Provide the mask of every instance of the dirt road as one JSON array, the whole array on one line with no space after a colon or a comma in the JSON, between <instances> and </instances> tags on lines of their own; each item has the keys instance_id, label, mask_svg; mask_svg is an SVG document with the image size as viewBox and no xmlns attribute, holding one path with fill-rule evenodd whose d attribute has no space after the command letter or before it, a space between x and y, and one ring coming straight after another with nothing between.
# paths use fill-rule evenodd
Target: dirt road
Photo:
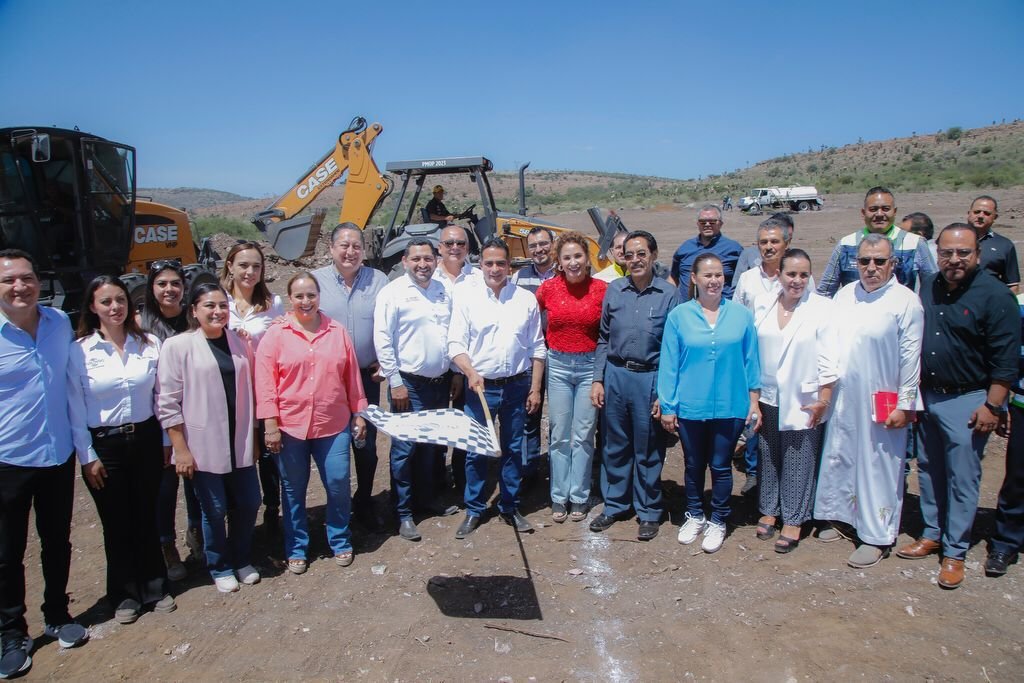
<instances>
[{"instance_id":1,"label":"dirt road","mask_svg":"<svg viewBox=\"0 0 1024 683\"><path fill-rule=\"evenodd\" d=\"M100 527L91 499L79 480L73 529L72 612L92 628L92 642L81 649L62 652L53 641L40 637L30 678L74 680L270 680L291 679L397 681L960 680L1019 681L1024 670L1024 574L1016 565L1001 579L985 578L981 569L1003 468L1004 440L993 436L988 449L981 502L964 586L951 592L937 588L938 562L888 559L870 570L852 570L845 563L851 544L805 540L792 555L778 555L754 536L755 506L735 495L733 525L722 551L710 556L674 540L682 509L682 459L678 447L670 452L663 477L671 519L650 544L635 541L636 521L620 522L603 534L591 534L584 523L551 524L543 486L528 493L523 508L538 530L522 537L494 517L463 542L452 537L461 517L424 520L420 544L355 530L356 562L345 570L328 560L313 561L307 574L296 577L282 570L280 541L257 528L257 564L265 570L262 584L223 596L195 566L190 580L176 587L179 609L171 615L146 615L132 626L118 626L102 603L104 560ZM796 244L808 250L819 270L838 237L857 228L860 197L832 197L824 211L797 216ZM662 243L662 261L695 229L695 208L678 211L620 211L627 226L650 229ZM901 214L924 209L940 226L962 217L971 197L950 193L897 197ZM30 632L41 634L39 552L34 540L26 557ZM1002 193L999 231L1021 242L1024 190ZM322 489L311 484L313 559L324 553ZM903 541L920 531L916 475L911 474L903 521ZM761 218L727 214L725 232L747 244ZM386 442L382 439L376 501L383 510L387 507ZM558 216L557 221L589 230L585 214Z\"/></svg>"}]
</instances>

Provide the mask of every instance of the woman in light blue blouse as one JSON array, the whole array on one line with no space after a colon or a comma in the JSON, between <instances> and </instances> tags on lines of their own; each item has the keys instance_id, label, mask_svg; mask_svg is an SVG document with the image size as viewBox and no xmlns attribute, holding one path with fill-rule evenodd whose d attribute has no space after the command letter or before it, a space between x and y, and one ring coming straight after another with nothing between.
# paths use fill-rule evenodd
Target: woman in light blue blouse
<instances>
[{"instance_id":1,"label":"woman in light blue blouse","mask_svg":"<svg viewBox=\"0 0 1024 683\"><path fill-rule=\"evenodd\" d=\"M723 298L724 271L719 257L709 253L698 256L691 273L691 299L675 308L668 316L663 337L658 382L662 427L671 432L678 431L684 452L687 508L678 536L679 543L690 544L703 532L702 550L709 553L717 551L724 541L732 486L731 456L746 422L756 431L760 424L759 407L760 369L756 330L751 312L742 305ZM711 470L712 489L710 521L706 519L703 506L703 485L707 468Z\"/></svg>"}]
</instances>

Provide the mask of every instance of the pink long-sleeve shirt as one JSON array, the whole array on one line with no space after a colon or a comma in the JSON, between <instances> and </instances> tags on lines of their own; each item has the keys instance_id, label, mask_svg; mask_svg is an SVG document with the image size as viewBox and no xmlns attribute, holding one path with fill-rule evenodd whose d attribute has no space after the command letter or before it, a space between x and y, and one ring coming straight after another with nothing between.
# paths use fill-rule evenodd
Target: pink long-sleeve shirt
<instances>
[{"instance_id":1,"label":"pink long-sleeve shirt","mask_svg":"<svg viewBox=\"0 0 1024 683\"><path fill-rule=\"evenodd\" d=\"M293 319L270 326L260 342L256 356L256 412L259 419L278 418L279 428L294 438L310 439L336 435L346 429L353 413L363 410L368 404L360 376L360 370L350 337L343 327L321 312L321 324L312 340L307 338L299 325Z\"/></svg>"}]
</instances>

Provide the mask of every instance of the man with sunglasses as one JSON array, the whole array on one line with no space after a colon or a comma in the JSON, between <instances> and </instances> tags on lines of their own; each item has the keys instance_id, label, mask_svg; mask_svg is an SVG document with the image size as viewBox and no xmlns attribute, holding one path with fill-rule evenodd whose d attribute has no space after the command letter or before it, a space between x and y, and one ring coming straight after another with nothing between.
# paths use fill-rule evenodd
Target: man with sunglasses
<instances>
[{"instance_id":1,"label":"man with sunglasses","mask_svg":"<svg viewBox=\"0 0 1024 683\"><path fill-rule=\"evenodd\" d=\"M835 248L822 274L817 291L824 296L833 297L844 286L857 281L860 277L860 270L856 261L859 243L869 234L882 234L893 244L893 271L899 283L913 290L921 276L936 273L936 265L925 240L896 226L894 222L897 210L893 193L885 187L877 186L867 191L861 213L865 227L842 238Z\"/></svg>"},{"instance_id":2,"label":"man with sunglasses","mask_svg":"<svg viewBox=\"0 0 1024 683\"><path fill-rule=\"evenodd\" d=\"M697 219L698 235L682 243L673 255L671 270L667 279L671 283L679 288L682 302L690 300L690 273L694 262L703 252L710 252L717 256L722 264L726 282L723 286L723 297L731 300L733 292L732 282L738 260L743 250L740 244L722 234L722 211L717 205L707 204L700 209Z\"/></svg>"},{"instance_id":3,"label":"man with sunglasses","mask_svg":"<svg viewBox=\"0 0 1024 683\"><path fill-rule=\"evenodd\" d=\"M449 225L441 230L439 242L440 259L432 277L443 285L450 299L453 294L455 285L480 275L480 271L472 266L468 260L470 244L468 232L460 225ZM451 462L452 480L457 491L463 491L465 487L465 450L453 449ZM464 376L454 371L450 391L451 408L463 409L465 404L464 385ZM439 486L445 482L444 450L440 450L440 461L436 464L435 481Z\"/></svg>"},{"instance_id":4,"label":"man with sunglasses","mask_svg":"<svg viewBox=\"0 0 1024 683\"><path fill-rule=\"evenodd\" d=\"M855 260L860 276L857 282L845 286L837 293L828 342L842 377L833 399L834 412L829 420L823 450L813 518L841 522L854 527L860 544L847 560L852 568L868 568L887 556L898 535L904 491L903 474L908 425L919 403L918 387L923 320L922 305L914 292L899 283L894 275L894 245L884 234L872 233L859 242ZM821 531L820 540L837 540L839 532L832 528Z\"/></svg>"},{"instance_id":5,"label":"man with sunglasses","mask_svg":"<svg viewBox=\"0 0 1024 683\"><path fill-rule=\"evenodd\" d=\"M925 323L922 357L921 385L925 411L922 415L924 449L919 454L919 487L924 529L919 539L898 549L897 555L906 559L922 559L941 552L942 562L938 582L942 588L956 589L964 579L964 560L970 545L972 527L978 502L982 471L981 462L989 434L999 425L1011 384L1016 380L1020 332L1017 302L1005 284L980 265L979 241L974 228L966 223L953 223L941 231L936 244L940 274L926 279L920 291Z\"/></svg>"}]
</instances>

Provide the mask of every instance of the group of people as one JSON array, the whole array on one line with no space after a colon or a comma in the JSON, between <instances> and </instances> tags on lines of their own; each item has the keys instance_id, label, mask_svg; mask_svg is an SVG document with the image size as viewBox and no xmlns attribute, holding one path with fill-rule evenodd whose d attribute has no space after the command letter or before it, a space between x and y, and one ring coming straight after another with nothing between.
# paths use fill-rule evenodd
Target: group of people
<instances>
[{"instance_id":1,"label":"group of people","mask_svg":"<svg viewBox=\"0 0 1024 683\"><path fill-rule=\"evenodd\" d=\"M378 461L376 429L358 414L385 392L395 413L458 407L481 423L489 412L500 424L497 511L519 533L533 530L520 508L521 488L542 470L541 407L548 407L551 519L557 523L588 520L595 459L603 508L588 524L598 533L635 514L640 541L654 539L665 516L661 480L668 432L683 444L686 506L677 539L715 553L728 535L734 449L745 436L746 492L757 492L761 515L755 534L783 554L795 550L816 519L820 540L855 539L849 565L869 568L887 555L899 532L909 431L919 462L924 532L896 554L909 559L942 554L940 586L959 586L979 493L981 459L988 435L1024 413L1011 390L1024 394L1017 264L1012 243L995 233L996 201L987 195L973 202L966 223L953 223L934 238L896 227L893 192L876 186L865 197L862 228L840 241L816 285L809 254L791 246L794 222L784 213L761 222L755 244L745 249L722 233L722 209L708 204L697 213L698 234L677 248L667 278L658 275L659 244L648 231L616 234L609 268L592 274L590 242L579 233L535 227L526 238L532 263L513 274L509 247L497 236L482 243L478 268L468 263L469 235L443 207L430 210L443 225L438 244L416 237L405 245L403 274L393 281L364 264L364 237L357 225L342 223L331 233L331 264L287 281L288 308L265 286L263 253L257 243L241 242L228 252L220 281L196 282L185 300L186 273L175 261L153 262L140 312L119 278L99 276L86 287L76 330L60 310L38 306L40 280L31 256L16 250L0 250L0 564L0 677L16 676L32 665L25 616L24 556L30 508L34 509L42 550L45 631L67 648L85 642L89 633L68 614L69 537L76 456L102 522L107 564L106 592L118 623L133 623L145 609L162 614L176 609L168 582L185 576L173 527L180 480L184 482L190 550L204 562L219 592L261 581L250 552L261 501L267 526L281 526L287 570L300 575L308 569L309 531L305 504L312 461L326 490L325 523L328 547L339 567L353 564L351 520L377 532L384 526L371 496ZM390 506L401 539L419 541L418 517L456 515L459 505L445 505L446 449L391 439ZM1024 430L1011 431L1007 471L987 571L1004 574L1024 539ZM487 515L489 455L454 451L450 471L466 513L454 537L472 535ZM904 224L918 232L933 228L911 213ZM704 483L710 469L711 505L705 508Z\"/></svg>"}]
</instances>

